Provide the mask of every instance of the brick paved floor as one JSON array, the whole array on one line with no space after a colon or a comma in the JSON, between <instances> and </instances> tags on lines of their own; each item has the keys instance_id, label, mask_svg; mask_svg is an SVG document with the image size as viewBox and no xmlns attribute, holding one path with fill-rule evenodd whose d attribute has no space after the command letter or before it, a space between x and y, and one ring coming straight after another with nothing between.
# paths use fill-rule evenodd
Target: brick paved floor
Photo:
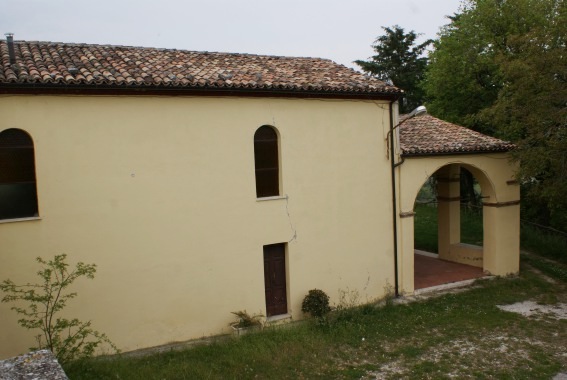
<instances>
[{"instance_id":1,"label":"brick paved floor","mask_svg":"<svg viewBox=\"0 0 567 380\"><path fill-rule=\"evenodd\" d=\"M477 278L483 277L484 275L482 268L446 261L416 253L414 256L414 287L416 290L449 283Z\"/></svg>"}]
</instances>

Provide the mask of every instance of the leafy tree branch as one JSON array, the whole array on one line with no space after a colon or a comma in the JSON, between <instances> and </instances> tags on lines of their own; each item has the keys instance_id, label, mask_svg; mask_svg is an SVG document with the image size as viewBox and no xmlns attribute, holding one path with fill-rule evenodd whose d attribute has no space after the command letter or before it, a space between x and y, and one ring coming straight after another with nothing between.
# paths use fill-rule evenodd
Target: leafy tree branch
<instances>
[{"instance_id":1,"label":"leafy tree branch","mask_svg":"<svg viewBox=\"0 0 567 380\"><path fill-rule=\"evenodd\" d=\"M77 293L68 291L69 287L78 279L82 277L93 279L96 272L96 264L77 263L74 268L70 268L66 260L66 254L61 254L48 261L38 257L36 260L42 267L37 273L41 281L37 284L27 283L23 285L18 285L9 279L3 281L0 285L0 289L5 295L0 302L7 303L18 303L10 308L23 317L17 321L21 326L27 329L41 331L36 337L38 346L29 349L50 349L56 356L61 364L72 360L92 356L98 347L104 344L108 345L114 352L118 352L116 347L105 334L92 329L91 321L83 322L77 319L67 319L59 315L66 306L68 301L76 297ZM23 302L27 306L18 306Z\"/></svg>"}]
</instances>

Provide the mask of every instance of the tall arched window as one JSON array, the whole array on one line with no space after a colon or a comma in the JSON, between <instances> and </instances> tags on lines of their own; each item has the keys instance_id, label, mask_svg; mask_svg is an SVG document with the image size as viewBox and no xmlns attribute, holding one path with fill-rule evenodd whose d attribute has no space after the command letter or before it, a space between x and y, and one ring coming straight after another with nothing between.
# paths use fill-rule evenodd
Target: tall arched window
<instances>
[{"instance_id":1,"label":"tall arched window","mask_svg":"<svg viewBox=\"0 0 567 380\"><path fill-rule=\"evenodd\" d=\"M38 216L38 207L36 187L36 183L33 141L27 133L18 129L8 129L0 132L0 219L9 219L31 217Z\"/></svg>"},{"instance_id":2,"label":"tall arched window","mask_svg":"<svg viewBox=\"0 0 567 380\"><path fill-rule=\"evenodd\" d=\"M270 126L264 125L257 129L254 136L255 175L256 177L256 193L258 198L280 195L279 190L279 178L278 137L276 131Z\"/></svg>"}]
</instances>

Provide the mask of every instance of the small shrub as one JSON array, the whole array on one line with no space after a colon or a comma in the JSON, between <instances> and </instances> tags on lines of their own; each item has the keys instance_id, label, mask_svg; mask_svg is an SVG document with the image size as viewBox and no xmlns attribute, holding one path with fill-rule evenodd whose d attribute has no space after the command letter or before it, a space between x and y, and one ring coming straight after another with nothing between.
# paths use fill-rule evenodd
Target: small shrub
<instances>
[{"instance_id":1,"label":"small shrub","mask_svg":"<svg viewBox=\"0 0 567 380\"><path fill-rule=\"evenodd\" d=\"M331 309L329 305L329 297L324 291L317 289L311 289L305 297L302 303L302 311L316 318L321 318L330 312Z\"/></svg>"},{"instance_id":2,"label":"small shrub","mask_svg":"<svg viewBox=\"0 0 567 380\"><path fill-rule=\"evenodd\" d=\"M347 288L346 290L340 289L338 291L339 295L338 296L338 304L335 308L339 311L350 309L352 309L360 305L360 293L356 290L351 290Z\"/></svg>"},{"instance_id":3,"label":"small shrub","mask_svg":"<svg viewBox=\"0 0 567 380\"><path fill-rule=\"evenodd\" d=\"M83 322L76 319L68 319L59 316L60 312L66 307L67 301L77 296L77 292L68 292L67 288L72 285L75 280L81 277L93 279L96 271L96 264L77 263L74 269L69 270L65 254L55 256L53 260L45 261L39 256L36 260L44 267L37 273L40 278L40 283L19 285L8 279L0 283L0 291L6 293L1 302L23 302L28 303L26 307L15 306L10 309L23 316L18 322L25 329L38 329L42 332L36 336L38 347L30 347L31 350L47 348L52 351L58 360L62 364L75 359L90 357L100 345L106 344L115 352L119 351L106 335L91 328L91 321Z\"/></svg>"},{"instance_id":4,"label":"small shrub","mask_svg":"<svg viewBox=\"0 0 567 380\"><path fill-rule=\"evenodd\" d=\"M230 312L238 317L237 321L230 323L230 326L237 328L243 328L255 326L261 326L262 324L261 318L265 317L260 314L249 315L246 310L242 310L244 311Z\"/></svg>"}]
</instances>

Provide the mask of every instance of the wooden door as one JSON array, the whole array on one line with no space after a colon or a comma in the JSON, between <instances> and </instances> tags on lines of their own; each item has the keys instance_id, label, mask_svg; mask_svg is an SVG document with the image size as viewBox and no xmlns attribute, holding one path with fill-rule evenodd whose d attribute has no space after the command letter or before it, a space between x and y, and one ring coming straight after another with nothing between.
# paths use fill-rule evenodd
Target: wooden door
<instances>
[{"instance_id":1,"label":"wooden door","mask_svg":"<svg viewBox=\"0 0 567 380\"><path fill-rule=\"evenodd\" d=\"M287 307L286 281L285 250L285 244L264 245L264 267L265 287L266 309L268 317L275 315L285 314L288 312Z\"/></svg>"}]
</instances>

